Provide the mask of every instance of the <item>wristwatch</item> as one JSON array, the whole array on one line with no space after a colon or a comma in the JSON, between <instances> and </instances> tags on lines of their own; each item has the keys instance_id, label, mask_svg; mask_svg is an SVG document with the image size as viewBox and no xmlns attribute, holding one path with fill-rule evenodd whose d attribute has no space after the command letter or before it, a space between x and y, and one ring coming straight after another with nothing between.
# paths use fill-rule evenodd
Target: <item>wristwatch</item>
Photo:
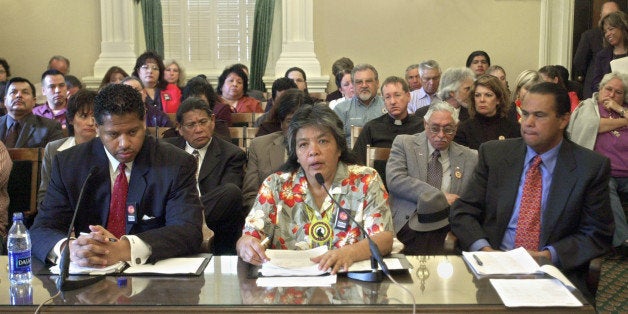
<instances>
[{"instance_id":1,"label":"wristwatch","mask_svg":"<svg viewBox=\"0 0 628 314\"><path fill-rule=\"evenodd\" d=\"M622 109L619 113L619 114L623 119L625 116L625 109Z\"/></svg>"}]
</instances>

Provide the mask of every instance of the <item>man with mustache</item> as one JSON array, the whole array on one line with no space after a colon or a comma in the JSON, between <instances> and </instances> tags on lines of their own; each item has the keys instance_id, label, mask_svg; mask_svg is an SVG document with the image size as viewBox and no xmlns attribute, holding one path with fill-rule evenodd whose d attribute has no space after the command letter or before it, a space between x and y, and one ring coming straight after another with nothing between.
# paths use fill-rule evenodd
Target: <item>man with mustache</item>
<instances>
[{"instance_id":1,"label":"man with mustache","mask_svg":"<svg viewBox=\"0 0 628 314\"><path fill-rule=\"evenodd\" d=\"M388 189L391 194L391 209L393 213L393 220L397 237L405 246L404 253L414 255L446 254L443 244L450 227L448 221L449 207L467 187L471 179L472 172L477 162L477 151L452 142L455 135L458 118L454 116L454 109L447 103L437 100L429 107L424 124L425 132L409 135L399 135L393 142L390 156L386 168Z\"/></svg>"},{"instance_id":2,"label":"man with mustache","mask_svg":"<svg viewBox=\"0 0 628 314\"><path fill-rule=\"evenodd\" d=\"M383 98L376 93L379 86L378 75L377 71L371 64L358 64L353 69L351 73L352 80L354 87L355 93L354 97L336 105L333 109L343 123L347 141L347 145L350 145L351 131L351 126L364 126L367 122L380 116L385 110Z\"/></svg>"},{"instance_id":3,"label":"man with mustache","mask_svg":"<svg viewBox=\"0 0 628 314\"><path fill-rule=\"evenodd\" d=\"M50 142L64 137L61 126L58 122L42 117L34 115L32 113L36 97L35 88L31 82L24 78L18 77L14 77L7 83L5 99L4 103L7 109L7 115L0 118L0 137L8 148L43 148Z\"/></svg>"},{"instance_id":4,"label":"man with mustache","mask_svg":"<svg viewBox=\"0 0 628 314\"><path fill-rule=\"evenodd\" d=\"M64 129L67 128L67 118L66 114L67 110L67 94L68 90L65 81L65 77L63 73L54 69L49 69L42 74L42 93L46 98L47 102L42 105L38 106L33 109L33 114L58 121Z\"/></svg>"}]
</instances>

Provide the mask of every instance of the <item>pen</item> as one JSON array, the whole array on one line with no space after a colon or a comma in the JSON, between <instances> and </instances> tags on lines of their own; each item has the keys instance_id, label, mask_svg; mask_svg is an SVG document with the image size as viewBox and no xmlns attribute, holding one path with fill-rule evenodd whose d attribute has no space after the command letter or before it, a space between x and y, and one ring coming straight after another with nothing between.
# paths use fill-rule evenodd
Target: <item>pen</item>
<instances>
[{"instance_id":1,"label":"pen","mask_svg":"<svg viewBox=\"0 0 628 314\"><path fill-rule=\"evenodd\" d=\"M476 261L478 265L483 266L483 263L476 254L474 254L472 255L475 260Z\"/></svg>"},{"instance_id":2,"label":"pen","mask_svg":"<svg viewBox=\"0 0 628 314\"><path fill-rule=\"evenodd\" d=\"M116 238L112 238L110 237L105 239L109 241L110 242L117 242L118 240ZM81 232L80 231L80 235L85 236L89 236L90 234L91 233Z\"/></svg>"}]
</instances>

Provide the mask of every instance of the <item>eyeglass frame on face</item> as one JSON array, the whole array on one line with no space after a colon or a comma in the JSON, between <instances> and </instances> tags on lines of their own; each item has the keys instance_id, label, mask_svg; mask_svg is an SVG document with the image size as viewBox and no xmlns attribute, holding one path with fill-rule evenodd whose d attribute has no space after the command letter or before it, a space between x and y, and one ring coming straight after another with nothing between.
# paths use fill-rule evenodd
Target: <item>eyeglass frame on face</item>
<instances>
[{"instance_id":1,"label":"eyeglass frame on face","mask_svg":"<svg viewBox=\"0 0 628 314\"><path fill-rule=\"evenodd\" d=\"M212 118L214 116L213 114L207 118L204 118L194 122L182 124L180 126L188 131L193 131L195 130L197 126L203 127L211 123L212 119Z\"/></svg>"},{"instance_id":2,"label":"eyeglass frame on face","mask_svg":"<svg viewBox=\"0 0 628 314\"><path fill-rule=\"evenodd\" d=\"M158 66L150 66L146 64L145 64L141 66L140 65L140 69L145 71L149 70L154 71L158 71L160 70Z\"/></svg>"},{"instance_id":3,"label":"eyeglass frame on face","mask_svg":"<svg viewBox=\"0 0 628 314\"><path fill-rule=\"evenodd\" d=\"M451 125L449 124L445 126L437 125L439 124L429 125L428 123L428 127L427 130L431 133L437 135L442 131L445 135L449 135L450 136L456 133L456 127L455 125Z\"/></svg>"}]
</instances>

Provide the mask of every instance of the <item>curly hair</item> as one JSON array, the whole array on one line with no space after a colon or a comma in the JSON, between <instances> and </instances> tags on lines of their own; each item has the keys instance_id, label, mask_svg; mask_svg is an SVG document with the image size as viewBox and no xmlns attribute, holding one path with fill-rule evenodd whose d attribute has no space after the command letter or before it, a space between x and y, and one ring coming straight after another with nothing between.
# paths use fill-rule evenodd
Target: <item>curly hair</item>
<instances>
[{"instance_id":1,"label":"curly hair","mask_svg":"<svg viewBox=\"0 0 628 314\"><path fill-rule=\"evenodd\" d=\"M139 119L143 121L145 116L145 106L140 94L133 87L123 84L112 84L103 88L94 99L94 116L98 125L103 125L105 115L121 115L133 113L136 113Z\"/></svg>"}]
</instances>

